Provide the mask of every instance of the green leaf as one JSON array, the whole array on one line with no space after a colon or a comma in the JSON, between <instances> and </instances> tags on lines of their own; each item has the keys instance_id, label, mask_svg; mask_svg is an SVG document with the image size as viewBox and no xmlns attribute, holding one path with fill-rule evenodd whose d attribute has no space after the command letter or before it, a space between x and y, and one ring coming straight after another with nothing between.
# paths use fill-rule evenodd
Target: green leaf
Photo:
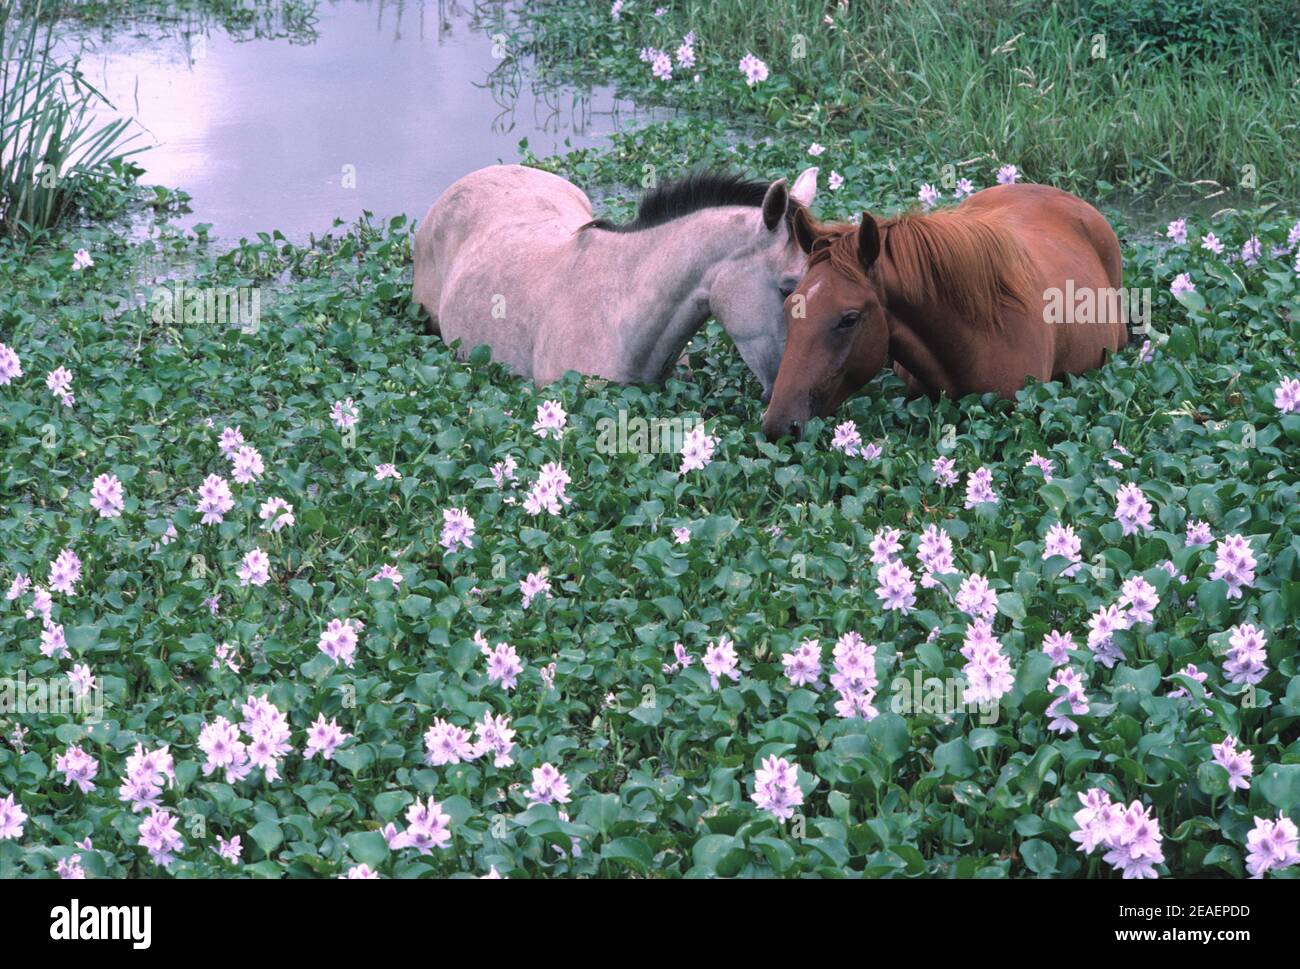
<instances>
[{"instance_id":1,"label":"green leaf","mask_svg":"<svg viewBox=\"0 0 1300 969\"><path fill-rule=\"evenodd\" d=\"M249 829L249 834L262 851L268 856L278 848L283 843L283 836L280 826L275 822L267 820L258 823Z\"/></svg>"}]
</instances>

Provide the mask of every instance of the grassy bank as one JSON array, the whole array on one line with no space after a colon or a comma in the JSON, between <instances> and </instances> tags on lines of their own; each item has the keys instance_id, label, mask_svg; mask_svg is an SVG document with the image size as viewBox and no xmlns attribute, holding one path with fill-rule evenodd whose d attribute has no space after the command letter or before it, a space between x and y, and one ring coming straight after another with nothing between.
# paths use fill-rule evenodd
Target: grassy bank
<instances>
[{"instance_id":1,"label":"grassy bank","mask_svg":"<svg viewBox=\"0 0 1300 969\"><path fill-rule=\"evenodd\" d=\"M1253 5L1209 4L1169 24L1137 16L1142 4L992 0L827 3L795 0L766 5L762 14L739 1L671 3L656 17L656 0L628 0L614 15L607 0L532 0L523 5L516 33L518 44L557 76L613 79L634 96L676 104L698 114L749 117L790 136L836 145L853 137L880 154L906 153L926 159L916 178L938 184L949 165L955 177L1011 162L1032 178L1095 196L1115 186L1139 193L1230 194L1236 201L1300 196L1300 37L1283 1ZM672 59L672 78L656 77L637 54L645 47L661 49ZM751 87L737 66L746 53L761 59L770 75ZM690 30L696 37L690 67L673 56Z\"/></svg>"}]
</instances>

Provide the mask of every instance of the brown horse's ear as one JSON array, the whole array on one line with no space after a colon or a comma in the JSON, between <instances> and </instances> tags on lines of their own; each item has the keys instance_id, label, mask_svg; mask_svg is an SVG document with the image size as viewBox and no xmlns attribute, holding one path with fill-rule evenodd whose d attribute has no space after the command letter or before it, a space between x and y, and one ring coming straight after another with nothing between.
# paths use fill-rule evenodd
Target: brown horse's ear
<instances>
[{"instance_id":1,"label":"brown horse's ear","mask_svg":"<svg viewBox=\"0 0 1300 969\"><path fill-rule=\"evenodd\" d=\"M793 219L793 234L798 245L805 254L810 254L817 237L811 217L802 205L795 209Z\"/></svg>"},{"instance_id":2,"label":"brown horse's ear","mask_svg":"<svg viewBox=\"0 0 1300 969\"><path fill-rule=\"evenodd\" d=\"M869 271L879 256L881 247L879 230L875 220L870 214L863 212L858 235L858 259L864 271Z\"/></svg>"},{"instance_id":3,"label":"brown horse's ear","mask_svg":"<svg viewBox=\"0 0 1300 969\"><path fill-rule=\"evenodd\" d=\"M770 185L765 195L762 205L762 214L766 228L770 231L774 230L781 222L785 216L789 201L789 195L786 179L781 178Z\"/></svg>"}]
</instances>

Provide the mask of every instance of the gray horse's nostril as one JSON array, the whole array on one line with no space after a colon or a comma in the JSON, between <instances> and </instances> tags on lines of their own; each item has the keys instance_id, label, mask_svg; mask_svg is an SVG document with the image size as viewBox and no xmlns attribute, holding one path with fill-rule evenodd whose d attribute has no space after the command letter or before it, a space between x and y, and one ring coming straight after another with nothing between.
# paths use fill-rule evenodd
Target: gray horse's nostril
<instances>
[{"instance_id":1,"label":"gray horse's nostril","mask_svg":"<svg viewBox=\"0 0 1300 969\"><path fill-rule=\"evenodd\" d=\"M768 388L763 391L761 398L761 404L766 405L770 402L772 395L772 388Z\"/></svg>"}]
</instances>

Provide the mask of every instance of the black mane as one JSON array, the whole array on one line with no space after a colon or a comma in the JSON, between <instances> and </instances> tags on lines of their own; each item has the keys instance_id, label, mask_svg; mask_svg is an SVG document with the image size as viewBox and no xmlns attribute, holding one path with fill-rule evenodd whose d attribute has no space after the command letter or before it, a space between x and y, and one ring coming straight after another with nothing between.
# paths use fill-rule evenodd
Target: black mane
<instances>
[{"instance_id":1,"label":"black mane","mask_svg":"<svg viewBox=\"0 0 1300 969\"><path fill-rule=\"evenodd\" d=\"M749 180L735 173L708 171L696 171L676 180L657 185L642 196L634 220L624 223L614 223L605 219L597 219L584 225L582 229L593 228L619 232L634 232L657 226L705 208L731 205L761 207L770 183Z\"/></svg>"}]
</instances>

